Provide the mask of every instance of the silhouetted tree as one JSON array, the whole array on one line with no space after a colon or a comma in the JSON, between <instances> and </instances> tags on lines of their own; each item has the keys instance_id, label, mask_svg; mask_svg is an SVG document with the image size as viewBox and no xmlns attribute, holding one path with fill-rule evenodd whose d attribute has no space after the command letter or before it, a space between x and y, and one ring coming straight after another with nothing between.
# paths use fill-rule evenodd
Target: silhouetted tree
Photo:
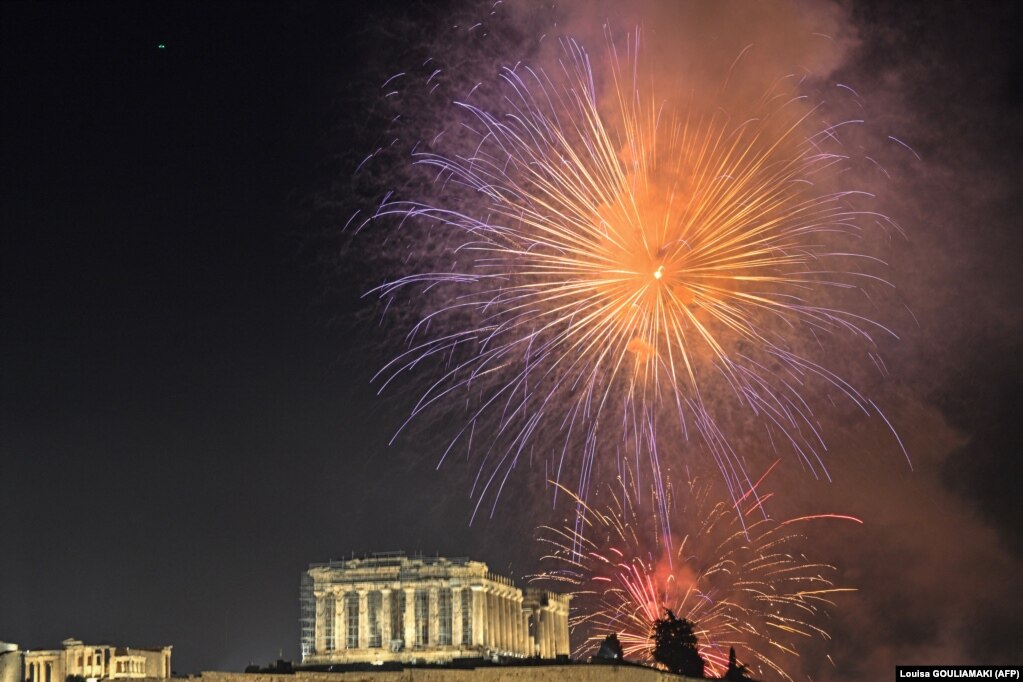
<instances>
[{"instance_id":1,"label":"silhouetted tree","mask_svg":"<svg viewBox=\"0 0 1023 682\"><path fill-rule=\"evenodd\" d=\"M722 679L732 682L745 682L753 680L749 674L747 665L737 663L734 647L730 647L728 667L726 672Z\"/></svg>"},{"instance_id":2,"label":"silhouetted tree","mask_svg":"<svg viewBox=\"0 0 1023 682\"><path fill-rule=\"evenodd\" d=\"M671 610L666 609L666 617L654 622L654 659L666 667L670 672L691 677L703 678L705 664L698 651L697 638L693 631L693 625L686 619L678 619Z\"/></svg>"},{"instance_id":3,"label":"silhouetted tree","mask_svg":"<svg viewBox=\"0 0 1023 682\"><path fill-rule=\"evenodd\" d=\"M616 634L613 633L606 636L601 645L598 652L594 658L599 661L608 662L622 661L624 657L622 646Z\"/></svg>"}]
</instances>

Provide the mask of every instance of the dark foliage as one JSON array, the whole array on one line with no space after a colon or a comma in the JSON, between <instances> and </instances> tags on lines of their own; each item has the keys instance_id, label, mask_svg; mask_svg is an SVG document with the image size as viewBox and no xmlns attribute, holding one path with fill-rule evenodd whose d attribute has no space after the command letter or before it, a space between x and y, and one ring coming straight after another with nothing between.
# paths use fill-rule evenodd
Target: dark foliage
<instances>
[{"instance_id":1,"label":"dark foliage","mask_svg":"<svg viewBox=\"0 0 1023 682\"><path fill-rule=\"evenodd\" d=\"M703 678L705 663L698 653L697 638L693 630L693 625L687 619L678 619L672 611L666 609L666 617L654 622L654 659L666 667L670 672L691 677Z\"/></svg>"},{"instance_id":2,"label":"dark foliage","mask_svg":"<svg viewBox=\"0 0 1023 682\"><path fill-rule=\"evenodd\" d=\"M624 653L620 642L616 634L612 633L607 636L601 644L598 652L594 658L599 661L605 662L614 661L620 661L624 660Z\"/></svg>"},{"instance_id":3,"label":"dark foliage","mask_svg":"<svg viewBox=\"0 0 1023 682\"><path fill-rule=\"evenodd\" d=\"M728 668L722 679L732 682L747 682L753 679L749 674L747 665L737 663L734 647L730 647L729 656Z\"/></svg>"}]
</instances>

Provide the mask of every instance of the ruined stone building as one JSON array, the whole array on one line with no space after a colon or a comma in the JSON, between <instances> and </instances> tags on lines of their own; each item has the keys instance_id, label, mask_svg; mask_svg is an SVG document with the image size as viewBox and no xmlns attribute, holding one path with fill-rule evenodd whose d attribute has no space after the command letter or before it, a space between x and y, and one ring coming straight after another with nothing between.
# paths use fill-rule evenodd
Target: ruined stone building
<instances>
[{"instance_id":1,"label":"ruined stone building","mask_svg":"<svg viewBox=\"0 0 1023 682\"><path fill-rule=\"evenodd\" d=\"M23 655L16 644L0 641L0 682L23 682L22 661Z\"/></svg>"},{"instance_id":2,"label":"ruined stone building","mask_svg":"<svg viewBox=\"0 0 1023 682\"><path fill-rule=\"evenodd\" d=\"M171 646L155 648L135 648L106 645L87 645L77 639L67 639L62 642L64 648L60 650L32 650L23 652L22 670L24 682L65 682L68 676L76 676L86 679L120 679L169 678L171 674Z\"/></svg>"},{"instance_id":3,"label":"ruined stone building","mask_svg":"<svg viewBox=\"0 0 1023 682\"><path fill-rule=\"evenodd\" d=\"M535 657L550 659L570 653L568 628L569 596L541 590L517 588L509 579L490 572L484 563L461 558L409 557L399 552L309 566L301 580L301 648L303 665L396 661L432 663L448 662L456 658Z\"/></svg>"}]
</instances>

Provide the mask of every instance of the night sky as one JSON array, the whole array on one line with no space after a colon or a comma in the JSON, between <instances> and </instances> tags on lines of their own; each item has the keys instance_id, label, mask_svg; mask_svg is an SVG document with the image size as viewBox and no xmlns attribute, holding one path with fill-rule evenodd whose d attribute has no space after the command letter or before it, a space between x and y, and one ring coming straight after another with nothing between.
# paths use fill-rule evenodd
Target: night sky
<instances>
[{"instance_id":1,"label":"night sky","mask_svg":"<svg viewBox=\"0 0 1023 682\"><path fill-rule=\"evenodd\" d=\"M377 3L22 3L0 4L2 197L0 212L0 639L28 648L56 648L64 637L141 646L174 644L174 667L181 674L298 657L298 575L310 563L373 551L403 550L473 557L518 578L536 568L531 516L509 503L494 520L467 524L471 506L458 463L436 470L437 454L408 437L387 445L408 411L401 389L380 397L369 379L386 358L373 349L384 340L365 299L365 270L345 263L338 231L347 218L342 184L373 142L359 133L371 106L361 94L396 49L402 26L443 24L450 7ZM839 11L858 38L836 76L854 84L882 126L910 142L922 159L898 169L885 205L908 233L893 255L894 281L918 325L888 352L890 378L875 392L915 461L911 472L877 420L834 432L834 484L808 482L794 504L826 502L865 519L865 528L818 540L818 548L861 593L832 611L830 652L845 674L814 679L885 679L895 663L1019 663L1023 620L1013 605L1023 603L1023 513L1020 502L1021 321L1023 53L1016 47L1021 13L1016 3L954 3L890 10L881 2L844 4Z\"/></svg>"}]
</instances>

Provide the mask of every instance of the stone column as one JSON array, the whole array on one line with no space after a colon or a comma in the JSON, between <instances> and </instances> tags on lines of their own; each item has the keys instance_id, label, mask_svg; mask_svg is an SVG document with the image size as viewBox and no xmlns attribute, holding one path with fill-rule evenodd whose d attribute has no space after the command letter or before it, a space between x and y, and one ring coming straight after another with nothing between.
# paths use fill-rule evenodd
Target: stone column
<instances>
[{"instance_id":1,"label":"stone column","mask_svg":"<svg viewBox=\"0 0 1023 682\"><path fill-rule=\"evenodd\" d=\"M555 657L557 652L557 636L559 620L557 609L555 602L551 599L548 606L549 650L551 659Z\"/></svg>"},{"instance_id":2,"label":"stone column","mask_svg":"<svg viewBox=\"0 0 1023 682\"><path fill-rule=\"evenodd\" d=\"M450 589L451 597L451 637L452 645L457 648L461 646L462 640L462 591L461 587L453 587Z\"/></svg>"},{"instance_id":3,"label":"stone column","mask_svg":"<svg viewBox=\"0 0 1023 682\"><path fill-rule=\"evenodd\" d=\"M415 604L415 588L405 588L405 609L404 624L405 628L404 639L404 645L405 649L410 649L415 646L416 638Z\"/></svg>"},{"instance_id":4,"label":"stone column","mask_svg":"<svg viewBox=\"0 0 1023 682\"><path fill-rule=\"evenodd\" d=\"M530 608L526 607L522 611L523 629L523 650L526 656L534 656L534 648L533 639L529 629L529 622L532 612Z\"/></svg>"},{"instance_id":5,"label":"stone column","mask_svg":"<svg viewBox=\"0 0 1023 682\"><path fill-rule=\"evenodd\" d=\"M553 614L552 622L554 626L553 639L553 655L556 656L562 653L563 646L562 627L562 615L560 605L556 605Z\"/></svg>"},{"instance_id":6,"label":"stone column","mask_svg":"<svg viewBox=\"0 0 1023 682\"><path fill-rule=\"evenodd\" d=\"M483 628L482 632L483 636L482 644L486 647L490 647L490 638L491 634L490 623L490 609L491 597L488 588L485 587L481 597L482 601L482 609L481 614L483 618Z\"/></svg>"},{"instance_id":7,"label":"stone column","mask_svg":"<svg viewBox=\"0 0 1023 682\"><path fill-rule=\"evenodd\" d=\"M560 614L560 624L559 631L560 645L558 651L559 654L568 655L571 653L568 635L568 614L567 607L563 607Z\"/></svg>"},{"instance_id":8,"label":"stone column","mask_svg":"<svg viewBox=\"0 0 1023 682\"><path fill-rule=\"evenodd\" d=\"M334 596L335 612L331 616L334 620L335 646L335 650L344 650L347 646L347 636L346 601L344 592L335 592Z\"/></svg>"},{"instance_id":9,"label":"stone column","mask_svg":"<svg viewBox=\"0 0 1023 682\"><path fill-rule=\"evenodd\" d=\"M516 602L516 625L517 629L516 644L517 653L525 656L529 654L527 646L526 618L522 606L522 599L520 594Z\"/></svg>"},{"instance_id":10,"label":"stone column","mask_svg":"<svg viewBox=\"0 0 1023 682\"><path fill-rule=\"evenodd\" d=\"M352 609L352 603L347 592L341 595L341 597L345 602L345 649L349 648L348 643L348 636L353 633L348 632L349 613ZM356 631L354 636L358 637L359 635L358 631ZM355 645L358 645L357 640ZM350 648L355 648L354 646Z\"/></svg>"},{"instance_id":11,"label":"stone column","mask_svg":"<svg viewBox=\"0 0 1023 682\"><path fill-rule=\"evenodd\" d=\"M532 606L533 618L533 633L530 637L530 655L538 656L541 655L540 650L540 606Z\"/></svg>"},{"instance_id":12,"label":"stone column","mask_svg":"<svg viewBox=\"0 0 1023 682\"><path fill-rule=\"evenodd\" d=\"M536 616L536 624L535 633L537 650L540 658L547 658L545 632L546 618L544 609L541 607L535 612Z\"/></svg>"},{"instance_id":13,"label":"stone column","mask_svg":"<svg viewBox=\"0 0 1023 682\"><path fill-rule=\"evenodd\" d=\"M504 598L500 588L494 592L494 623L495 627L494 640L494 648L499 651L503 651L504 647L504 627L505 623L504 612Z\"/></svg>"},{"instance_id":14,"label":"stone column","mask_svg":"<svg viewBox=\"0 0 1023 682\"><path fill-rule=\"evenodd\" d=\"M503 590L499 589L495 592L495 623L496 627L495 638L495 648L501 652L505 649L506 634L505 630L506 626L505 600Z\"/></svg>"},{"instance_id":15,"label":"stone column","mask_svg":"<svg viewBox=\"0 0 1023 682\"><path fill-rule=\"evenodd\" d=\"M560 604L554 612L553 625L554 623L554 655L556 656L562 653L563 649L563 642L562 629L563 619L560 607Z\"/></svg>"},{"instance_id":16,"label":"stone column","mask_svg":"<svg viewBox=\"0 0 1023 682\"><path fill-rule=\"evenodd\" d=\"M381 599L381 608L379 616L379 622L381 634L381 647L386 650L389 650L392 637L391 628L391 589L387 588L380 589Z\"/></svg>"},{"instance_id":17,"label":"stone column","mask_svg":"<svg viewBox=\"0 0 1023 682\"><path fill-rule=\"evenodd\" d=\"M512 648L512 622L511 618L512 614L511 606L512 606L509 596L506 591L502 596L502 613L504 621L504 626L502 629L502 633L504 641L503 649L510 651Z\"/></svg>"},{"instance_id":18,"label":"stone column","mask_svg":"<svg viewBox=\"0 0 1023 682\"><path fill-rule=\"evenodd\" d=\"M504 647L509 651L515 651L515 601L511 600L511 594L509 591L504 597L504 616L507 621L507 624L504 629Z\"/></svg>"},{"instance_id":19,"label":"stone column","mask_svg":"<svg viewBox=\"0 0 1023 682\"><path fill-rule=\"evenodd\" d=\"M322 593L315 596L315 610L314 633L314 648L317 654L322 653L325 649L325 603L324 596Z\"/></svg>"},{"instance_id":20,"label":"stone column","mask_svg":"<svg viewBox=\"0 0 1023 682\"><path fill-rule=\"evenodd\" d=\"M510 606L511 608L511 633L510 650L517 655L521 655L520 630L520 617L521 609L513 593Z\"/></svg>"},{"instance_id":21,"label":"stone column","mask_svg":"<svg viewBox=\"0 0 1023 682\"><path fill-rule=\"evenodd\" d=\"M492 593L492 604L491 608L493 616L492 621L493 628L492 645L495 650L499 650L501 641L501 596L495 588Z\"/></svg>"},{"instance_id":22,"label":"stone column","mask_svg":"<svg viewBox=\"0 0 1023 682\"><path fill-rule=\"evenodd\" d=\"M541 610L541 657L548 659L553 657L552 646L552 635L553 631L552 622L552 613L549 606L545 606Z\"/></svg>"},{"instance_id":23,"label":"stone column","mask_svg":"<svg viewBox=\"0 0 1023 682\"><path fill-rule=\"evenodd\" d=\"M368 648L368 637L369 633L368 622L368 593L366 589L358 589L358 649L364 649Z\"/></svg>"},{"instance_id":24,"label":"stone column","mask_svg":"<svg viewBox=\"0 0 1023 682\"><path fill-rule=\"evenodd\" d=\"M439 590L437 585L429 586L428 609L428 620L429 624L428 637L428 644L435 645L439 643L439 603L438 594Z\"/></svg>"},{"instance_id":25,"label":"stone column","mask_svg":"<svg viewBox=\"0 0 1023 682\"><path fill-rule=\"evenodd\" d=\"M516 626L515 611L516 605L514 599L514 593L510 591L507 596L508 632L508 640L507 647L510 652L514 652L517 650L516 641L516 636L517 630Z\"/></svg>"},{"instance_id":26,"label":"stone column","mask_svg":"<svg viewBox=\"0 0 1023 682\"><path fill-rule=\"evenodd\" d=\"M547 633L549 658L554 658L556 654L556 646L555 637L557 629L557 619L554 603L549 603L547 615Z\"/></svg>"},{"instance_id":27,"label":"stone column","mask_svg":"<svg viewBox=\"0 0 1023 682\"><path fill-rule=\"evenodd\" d=\"M472 610L472 616L471 621L472 633L471 644L474 646L482 646L484 642L483 598L483 588L480 586L471 586Z\"/></svg>"},{"instance_id":28,"label":"stone column","mask_svg":"<svg viewBox=\"0 0 1023 682\"><path fill-rule=\"evenodd\" d=\"M490 648L495 648L497 628L496 625L496 597L488 585L486 592L486 645Z\"/></svg>"}]
</instances>

